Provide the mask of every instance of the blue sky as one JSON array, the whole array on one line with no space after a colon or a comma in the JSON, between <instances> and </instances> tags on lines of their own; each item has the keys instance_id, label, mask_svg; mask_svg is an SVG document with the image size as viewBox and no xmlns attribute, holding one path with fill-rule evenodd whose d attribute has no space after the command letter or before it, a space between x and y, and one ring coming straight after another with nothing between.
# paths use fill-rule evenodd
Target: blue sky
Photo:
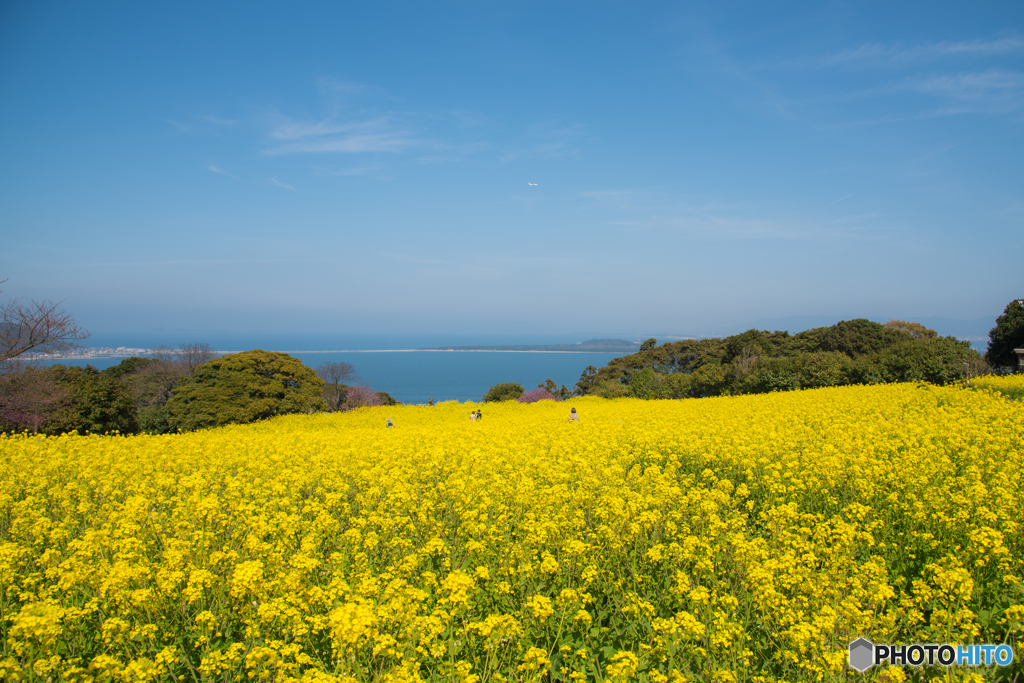
<instances>
[{"instance_id":1,"label":"blue sky","mask_svg":"<svg viewBox=\"0 0 1024 683\"><path fill-rule=\"evenodd\" d=\"M158 329L358 334L469 333L559 335L579 333L712 334L740 329L756 320L794 316L992 319L1024 291L1024 3L610 3L606 2L204 3L7 2L0 4L0 277L5 296L60 299L90 331L104 334Z\"/></svg>"}]
</instances>

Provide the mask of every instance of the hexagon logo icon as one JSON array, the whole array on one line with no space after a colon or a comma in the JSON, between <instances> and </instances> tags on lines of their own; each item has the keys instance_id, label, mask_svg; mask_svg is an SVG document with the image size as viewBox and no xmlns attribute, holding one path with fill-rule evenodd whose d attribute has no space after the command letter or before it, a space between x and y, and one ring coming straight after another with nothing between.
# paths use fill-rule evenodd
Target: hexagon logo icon
<instances>
[{"instance_id":1,"label":"hexagon logo icon","mask_svg":"<svg viewBox=\"0 0 1024 683\"><path fill-rule=\"evenodd\" d=\"M849 644L849 663L850 667L858 671L865 671L874 665L874 646L872 642L864 638L859 638Z\"/></svg>"}]
</instances>

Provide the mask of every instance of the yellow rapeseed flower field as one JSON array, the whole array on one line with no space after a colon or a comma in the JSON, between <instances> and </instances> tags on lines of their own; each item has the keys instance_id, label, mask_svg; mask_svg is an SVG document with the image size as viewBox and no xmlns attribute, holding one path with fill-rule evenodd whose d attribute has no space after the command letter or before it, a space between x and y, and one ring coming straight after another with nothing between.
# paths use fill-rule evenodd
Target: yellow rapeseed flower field
<instances>
[{"instance_id":1,"label":"yellow rapeseed flower field","mask_svg":"<svg viewBox=\"0 0 1024 683\"><path fill-rule=\"evenodd\" d=\"M298 416L184 435L123 437L0 437L0 678L8 680L494 681L763 681L902 680L915 671L889 670L855 674L846 668L846 644L861 635L882 642L1018 643L1024 621L1023 406L994 392L915 385L888 385L679 401L576 399L566 403L488 404L474 423L464 403L363 409L345 414ZM927 678L994 679L1005 669L925 669ZM579 411L580 422L567 422L570 404Z\"/></svg>"},{"instance_id":2,"label":"yellow rapeseed flower field","mask_svg":"<svg viewBox=\"0 0 1024 683\"><path fill-rule=\"evenodd\" d=\"M998 391L1012 398L1020 399L1024 399L1024 372L1011 375L987 375L973 379L970 383L974 387L991 390Z\"/></svg>"}]
</instances>

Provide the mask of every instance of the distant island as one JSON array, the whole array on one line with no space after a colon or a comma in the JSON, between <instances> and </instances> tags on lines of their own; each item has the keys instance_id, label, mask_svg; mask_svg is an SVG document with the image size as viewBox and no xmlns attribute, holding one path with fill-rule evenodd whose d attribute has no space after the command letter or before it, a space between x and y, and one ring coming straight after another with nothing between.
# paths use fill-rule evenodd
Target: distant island
<instances>
[{"instance_id":1,"label":"distant island","mask_svg":"<svg viewBox=\"0 0 1024 683\"><path fill-rule=\"evenodd\" d=\"M456 346L439 347L416 349L420 351L494 351L517 352L589 352L634 353L640 348L640 342L632 342L620 339L594 339L571 344L523 345Z\"/></svg>"}]
</instances>

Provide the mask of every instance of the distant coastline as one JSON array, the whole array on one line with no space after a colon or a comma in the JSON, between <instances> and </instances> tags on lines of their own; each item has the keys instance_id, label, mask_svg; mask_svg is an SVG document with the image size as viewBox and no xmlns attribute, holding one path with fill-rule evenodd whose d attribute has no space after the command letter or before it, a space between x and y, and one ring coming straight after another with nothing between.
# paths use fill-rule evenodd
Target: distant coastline
<instances>
[{"instance_id":1,"label":"distant coastline","mask_svg":"<svg viewBox=\"0 0 1024 683\"><path fill-rule=\"evenodd\" d=\"M589 353L601 352L630 354L640 350L640 343L619 339L593 339L573 344L529 345L496 345L474 346L453 346L416 349L420 351L464 351L487 352L500 352Z\"/></svg>"},{"instance_id":2,"label":"distant coastline","mask_svg":"<svg viewBox=\"0 0 1024 683\"><path fill-rule=\"evenodd\" d=\"M390 353L417 353L421 352L440 353L531 353L554 354L603 353L615 354L620 353L631 353L636 349L624 351L584 349L572 351L567 350L460 348L416 348L412 349L359 349L337 350L288 350L275 352L291 354ZM153 354L157 350L139 349L132 353L89 353L87 349L77 354L50 354L24 355L25 359L31 361L45 361L107 359L138 357L145 357ZM215 350L214 355L224 355L244 352L242 350Z\"/></svg>"},{"instance_id":3,"label":"distant coastline","mask_svg":"<svg viewBox=\"0 0 1024 683\"><path fill-rule=\"evenodd\" d=\"M593 353L630 354L639 350L639 343L616 339L610 340L587 340L574 344L465 346L453 346L426 348L394 349L291 350L277 352L291 354L413 353L421 352L523 353ZM178 353L173 349L158 349L123 347L82 347L64 353L48 354L26 354L25 359L31 361L81 361L151 356L157 353ZM220 355L239 353L244 350L215 350L213 354Z\"/></svg>"}]
</instances>

